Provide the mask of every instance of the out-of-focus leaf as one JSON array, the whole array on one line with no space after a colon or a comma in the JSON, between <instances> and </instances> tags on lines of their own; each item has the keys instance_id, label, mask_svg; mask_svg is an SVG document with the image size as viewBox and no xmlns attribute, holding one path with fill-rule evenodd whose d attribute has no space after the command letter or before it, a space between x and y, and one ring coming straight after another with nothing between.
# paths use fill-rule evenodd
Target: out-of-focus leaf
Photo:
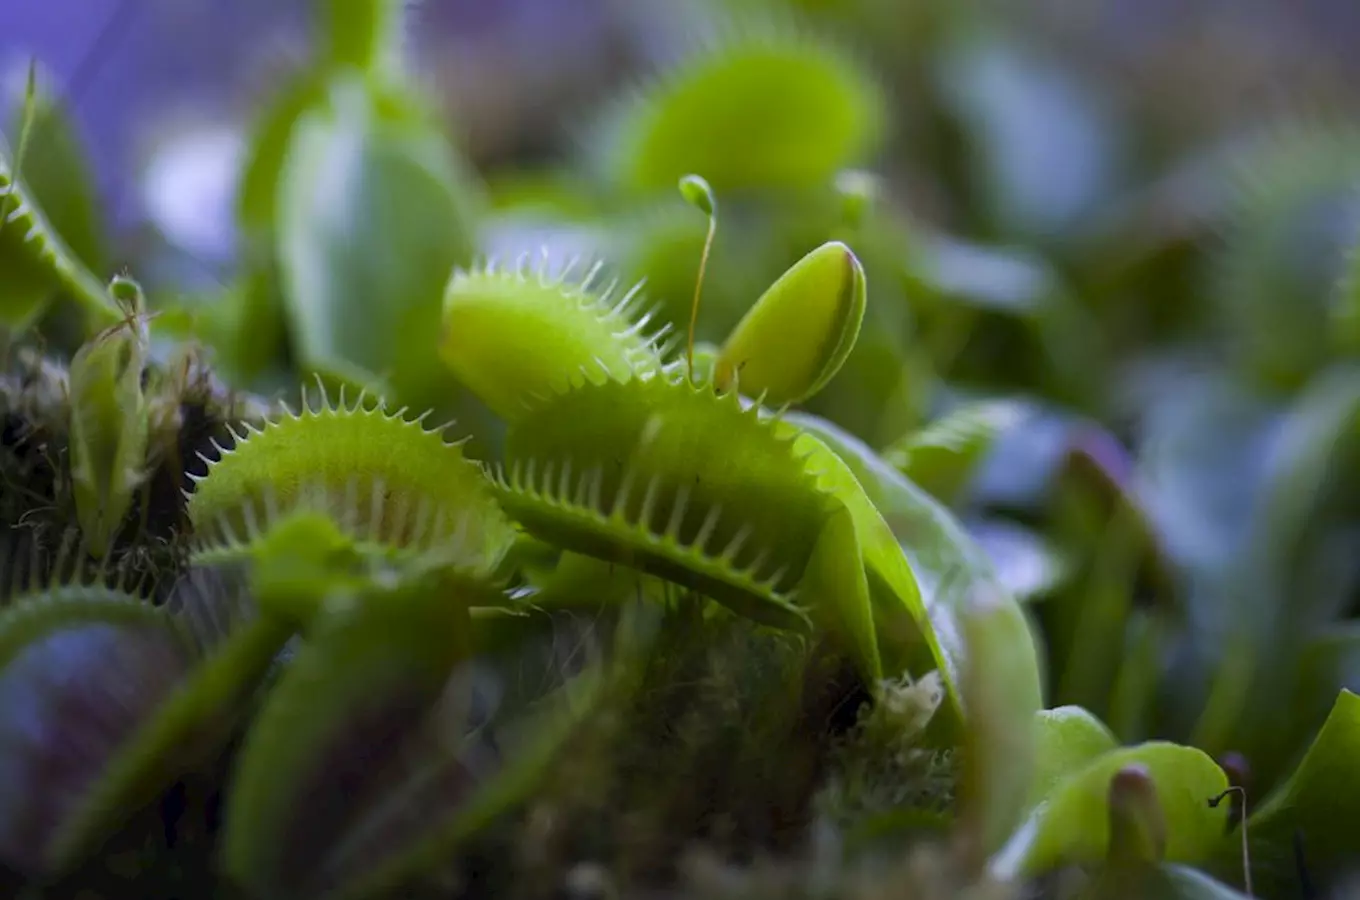
<instances>
[{"instance_id":1,"label":"out-of-focus leaf","mask_svg":"<svg viewBox=\"0 0 1360 900\"><path fill-rule=\"evenodd\" d=\"M1190 866L1170 864L1131 871L1127 868L1106 867L1101 869L1076 896L1075 900L1251 900L1248 896Z\"/></svg>"},{"instance_id":2,"label":"out-of-focus leaf","mask_svg":"<svg viewBox=\"0 0 1360 900\"><path fill-rule=\"evenodd\" d=\"M616 261L623 284L644 282L647 298L659 305L660 321L671 323L682 336L686 333L707 227L706 221L681 199L670 200L627 211L610 222L604 258ZM705 276L696 339L720 343L782 269L767 230L750 221L744 210L735 204L724 206L722 227L711 250Z\"/></svg>"},{"instance_id":3,"label":"out-of-focus leaf","mask_svg":"<svg viewBox=\"0 0 1360 900\"><path fill-rule=\"evenodd\" d=\"M1337 287L1345 271L1349 251L1360 235L1360 130L1350 124L1297 123L1287 128L1278 128L1250 142L1228 166L1235 196L1229 206L1213 272L1212 293L1242 369L1265 386L1288 389L1297 388L1326 361L1328 349L1336 345L1331 333Z\"/></svg>"},{"instance_id":4,"label":"out-of-focus leaf","mask_svg":"<svg viewBox=\"0 0 1360 900\"><path fill-rule=\"evenodd\" d=\"M0 268L5 276L0 281L0 326L19 331L31 325L53 297L63 290L78 301L95 326L104 327L120 318L118 309L101 282L75 252L44 211L25 177L26 160L15 160L20 148L9 148L4 140L0 140ZM75 195L48 185L48 192L66 207L64 213L78 231L82 214L77 186ZM40 116L35 84L31 79L25 105L25 120L42 123L49 132L56 127L48 112ZM49 142L56 142L57 134L43 134ZM78 187L81 175L72 172L72 178ZM47 169L48 180L55 176ZM21 171L13 171L17 162Z\"/></svg>"},{"instance_id":5,"label":"out-of-focus leaf","mask_svg":"<svg viewBox=\"0 0 1360 900\"><path fill-rule=\"evenodd\" d=\"M327 61L333 65L348 65L366 69L378 69L399 65L405 33L404 13L409 5L405 0L326 0L319 4Z\"/></svg>"},{"instance_id":6,"label":"out-of-focus leaf","mask_svg":"<svg viewBox=\"0 0 1360 900\"><path fill-rule=\"evenodd\" d=\"M103 771L181 682L193 660L182 636L172 628L162 610L113 591L72 591L10 607L0 622L0 636L7 658L0 672L0 706L0 774L7 789L0 793L0 859L33 878L47 878L71 865L62 845L72 823L90 815Z\"/></svg>"},{"instance_id":7,"label":"out-of-focus leaf","mask_svg":"<svg viewBox=\"0 0 1360 900\"><path fill-rule=\"evenodd\" d=\"M336 595L278 681L255 720L241 752L226 807L231 810L224 839L224 868L237 883L264 895L305 893L324 875L320 870L330 842L338 840L373 790L376 779L443 696L456 666L468 655L468 615L464 600L433 580Z\"/></svg>"},{"instance_id":8,"label":"out-of-focus leaf","mask_svg":"<svg viewBox=\"0 0 1360 900\"><path fill-rule=\"evenodd\" d=\"M1061 782L1106 753L1114 751L1118 745L1116 738L1106 725L1086 710L1076 706L1065 706L1040 711L1036 719L1036 753L1037 769L1031 783L1028 806L1031 810L1045 799Z\"/></svg>"},{"instance_id":9,"label":"out-of-focus leaf","mask_svg":"<svg viewBox=\"0 0 1360 900\"><path fill-rule=\"evenodd\" d=\"M1041 599L1067 580L1070 573L1070 561L1066 555L1039 533L1004 519L984 519L968 522L969 532L989 557L998 578L1016 598L1025 601Z\"/></svg>"},{"instance_id":10,"label":"out-of-focus leaf","mask_svg":"<svg viewBox=\"0 0 1360 900\"><path fill-rule=\"evenodd\" d=\"M366 371L391 384L403 401L436 406L444 372L437 355L442 290L454 266L470 262L473 249L472 217L477 192L440 130L404 96L354 77L335 76L324 104L313 108L298 122L279 184L279 254L294 349L304 366Z\"/></svg>"},{"instance_id":11,"label":"out-of-focus leaf","mask_svg":"<svg viewBox=\"0 0 1360 900\"><path fill-rule=\"evenodd\" d=\"M1297 834L1311 876L1320 880L1353 864L1360 852L1360 834L1354 826L1360 819L1360 771L1355 764L1360 755L1360 696L1343 690L1323 726L1292 776L1253 811L1249 809L1248 830L1255 886L1261 897L1280 896L1296 888L1295 839ZM1240 832L1220 839L1217 867L1223 877L1231 878L1240 868Z\"/></svg>"},{"instance_id":12,"label":"out-of-focus leaf","mask_svg":"<svg viewBox=\"0 0 1360 900\"><path fill-rule=\"evenodd\" d=\"M1314 630L1340 611L1326 605L1344 600L1321 591L1301 596L1298 591L1301 556L1317 545L1317 526L1334 495L1347 483L1346 477L1360 451L1360 368L1336 367L1317 379L1283 418L1260 482L1261 491L1252 515L1251 529L1229 586L1242 614L1235 620L1211 697L1196 731L1196 744L1219 754L1231 749L1248 755L1259 778L1275 775L1292 749L1291 737L1271 725L1243 714L1248 704L1285 705L1295 694L1299 655Z\"/></svg>"},{"instance_id":13,"label":"out-of-focus leaf","mask_svg":"<svg viewBox=\"0 0 1360 900\"><path fill-rule=\"evenodd\" d=\"M757 23L730 23L722 36L660 74L655 82L615 110L605 130L608 141L603 167L609 178L639 193L669 190L687 173L699 173L719 192L767 189L810 188L829 182L837 170L860 162L877 147L885 117L883 93L847 54L804 31L763 15Z\"/></svg>"},{"instance_id":14,"label":"out-of-focus leaf","mask_svg":"<svg viewBox=\"0 0 1360 900\"><path fill-rule=\"evenodd\" d=\"M1035 639L1017 602L997 583L986 556L947 510L892 468L859 439L821 418L801 413L787 413L786 419L818 439L844 464L906 555L939 648L938 654L955 670L940 672L947 686L958 684L974 643L994 648L984 675L991 684L978 689L1006 697L1006 713L1033 715L1041 708L1041 676ZM880 606L878 625L884 635L920 628L919 623L903 621L901 613ZM882 576L871 554L888 557L887 550L865 544L871 590Z\"/></svg>"},{"instance_id":15,"label":"out-of-focus leaf","mask_svg":"<svg viewBox=\"0 0 1360 900\"><path fill-rule=\"evenodd\" d=\"M1001 400L968 404L951 412L896 442L883 451L885 461L897 468L912 481L946 504L951 505L959 499L998 435L1021 423L1026 409L1018 403Z\"/></svg>"},{"instance_id":16,"label":"out-of-focus leaf","mask_svg":"<svg viewBox=\"0 0 1360 900\"><path fill-rule=\"evenodd\" d=\"M1144 895L1147 899L1160 898L1167 900L1250 900L1247 896L1199 871L1184 865L1166 865L1160 868L1160 874L1148 894Z\"/></svg>"},{"instance_id":17,"label":"out-of-focus leaf","mask_svg":"<svg viewBox=\"0 0 1360 900\"><path fill-rule=\"evenodd\" d=\"M307 74L299 77L283 89L265 108L251 134L238 186L237 205L240 224L247 234L270 235L278 223L277 202L280 188L279 183L297 126L310 109L326 99L325 82L320 76Z\"/></svg>"},{"instance_id":18,"label":"out-of-focus leaf","mask_svg":"<svg viewBox=\"0 0 1360 900\"><path fill-rule=\"evenodd\" d=\"M955 382L984 385L1011 393L1021 390L1035 392L1078 407L1095 407L1098 374L1109 361L1102 348L1106 341L1100 322L1078 302L1055 270L1039 257L1017 248L971 243L920 225L909 228L913 238L899 250L897 266L919 322L918 330L936 369Z\"/></svg>"},{"instance_id":19,"label":"out-of-focus leaf","mask_svg":"<svg viewBox=\"0 0 1360 900\"><path fill-rule=\"evenodd\" d=\"M977 595L969 599L974 609L959 615L967 654L962 688L967 716L965 734L961 747L963 762L959 790L960 820L969 831L977 854L974 863L981 871L987 857L999 850L1027 811L1027 794L1034 775L1039 750L1033 725L1039 692L1029 693L1029 685L1017 684L1001 672L1017 672L1023 663L1028 636L997 625L1005 620L996 615L976 615L990 601L1000 606L1011 599L998 589L993 599ZM984 586L974 586L979 593L989 590Z\"/></svg>"},{"instance_id":20,"label":"out-of-focus leaf","mask_svg":"<svg viewBox=\"0 0 1360 900\"><path fill-rule=\"evenodd\" d=\"M1110 692L1108 718L1112 727L1124 742L1142 740L1149 735L1158 700L1157 693L1164 676L1165 653L1170 630L1166 618L1153 611L1135 608L1126 620L1124 646L1116 676Z\"/></svg>"},{"instance_id":21,"label":"out-of-focus leaf","mask_svg":"<svg viewBox=\"0 0 1360 900\"><path fill-rule=\"evenodd\" d=\"M910 266L905 273L920 291L927 291L953 302L1000 314L1023 317L1034 314L1047 298L1058 292L1057 276L1041 258L1018 249L988 246L969 242L942 233L920 230L915 239L918 246L908 257Z\"/></svg>"},{"instance_id":22,"label":"out-of-focus leaf","mask_svg":"<svg viewBox=\"0 0 1360 900\"><path fill-rule=\"evenodd\" d=\"M972 198L992 228L1009 235L1049 237L1065 233L1110 193L1119 168L1119 129L1106 104L1089 85L1051 59L993 35L973 34L945 50L935 80L949 109L970 135Z\"/></svg>"},{"instance_id":23,"label":"out-of-focus leaf","mask_svg":"<svg viewBox=\"0 0 1360 900\"><path fill-rule=\"evenodd\" d=\"M1179 394L1149 411L1144 423L1144 438L1138 449L1138 477L1145 486L1150 514L1174 561L1202 573L1220 575L1226 567L1235 563L1252 521L1251 509L1274 432L1276 408L1226 378L1213 375L1196 379L1181 379Z\"/></svg>"},{"instance_id":24,"label":"out-of-focus leaf","mask_svg":"<svg viewBox=\"0 0 1360 900\"><path fill-rule=\"evenodd\" d=\"M49 224L62 238L76 258L94 273L107 270L107 240L94 178L82 140L67 111L58 99L40 88L35 94L27 134L22 136L25 147L20 178L30 195L40 206ZM11 133L17 135L22 125L22 116Z\"/></svg>"},{"instance_id":25,"label":"out-of-focus leaf","mask_svg":"<svg viewBox=\"0 0 1360 900\"><path fill-rule=\"evenodd\" d=\"M1045 871L1063 863L1098 863L1106 857L1110 835L1108 788L1113 777L1127 766L1141 766L1155 784L1167 830L1166 861L1191 863L1207 861L1221 843L1227 821L1225 808L1210 808L1207 801L1220 795L1228 785L1222 769L1201 750L1164 742L1152 742L1108 752L1058 783L992 861L993 873L1002 878Z\"/></svg>"},{"instance_id":26,"label":"out-of-focus leaf","mask_svg":"<svg viewBox=\"0 0 1360 900\"><path fill-rule=\"evenodd\" d=\"M296 377L281 378L287 337L281 290L276 267L259 259L263 254L252 250L237 280L203 302L195 304L196 336L213 350L216 363L223 375L234 383L265 391L282 387L293 388ZM269 380L281 382L263 386Z\"/></svg>"},{"instance_id":27,"label":"out-of-focus leaf","mask_svg":"<svg viewBox=\"0 0 1360 900\"><path fill-rule=\"evenodd\" d=\"M1339 349L1349 357L1360 355L1360 234L1356 234L1346 257L1345 269L1337 285L1332 307L1332 320L1335 342Z\"/></svg>"},{"instance_id":28,"label":"out-of-focus leaf","mask_svg":"<svg viewBox=\"0 0 1360 900\"><path fill-rule=\"evenodd\" d=\"M970 495L971 501L980 507L1039 513L1047 504L1053 483L1064 462L1078 418L1071 413L1034 403L1027 412L1024 426L998 435L989 456L981 462Z\"/></svg>"}]
</instances>

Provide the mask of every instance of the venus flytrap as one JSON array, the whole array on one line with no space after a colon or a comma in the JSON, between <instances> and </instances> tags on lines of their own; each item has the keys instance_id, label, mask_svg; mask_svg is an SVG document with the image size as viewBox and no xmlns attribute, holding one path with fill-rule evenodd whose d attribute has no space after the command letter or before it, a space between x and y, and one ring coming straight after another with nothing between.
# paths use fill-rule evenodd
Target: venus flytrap
<instances>
[{"instance_id":1,"label":"venus flytrap","mask_svg":"<svg viewBox=\"0 0 1360 900\"><path fill-rule=\"evenodd\" d=\"M5 273L0 288L0 327L22 332L35 322L56 290L64 290L77 301L96 327L111 326L120 318L120 308L105 287L73 250L44 213L38 201L24 184L22 173L27 143L37 111L36 67L30 65L19 137L12 156L4 141L0 139L0 270Z\"/></svg>"},{"instance_id":2,"label":"venus flytrap","mask_svg":"<svg viewBox=\"0 0 1360 900\"><path fill-rule=\"evenodd\" d=\"M131 506L136 491L144 482L149 423L149 415L141 381L150 346L143 297L134 282L115 278L110 291L120 304L125 304L127 319L98 333L76 353L70 364L70 465L76 508L91 553L98 557L107 553Z\"/></svg>"},{"instance_id":3,"label":"venus flytrap","mask_svg":"<svg viewBox=\"0 0 1360 900\"><path fill-rule=\"evenodd\" d=\"M462 704L467 687L449 683L455 667L471 653L467 605L418 580L392 586L373 585L334 596L327 614L315 621L311 638L291 662L256 717L236 765L227 802L230 809L224 847L224 867L235 882L262 895L311 893L333 887L322 864L328 844L340 839L356 804L400 750L403 737L416 732L429 712L444 703ZM456 709L445 712L456 720L461 717Z\"/></svg>"},{"instance_id":4,"label":"venus flytrap","mask_svg":"<svg viewBox=\"0 0 1360 900\"><path fill-rule=\"evenodd\" d=\"M792 17L772 12L763 15L722 17L709 38L624 97L602 118L592 150L605 178L625 192L642 193L667 189L688 172L701 172L718 191L797 190L825 182L839 169L863 161L882 141L886 99L881 89L851 55L791 21ZM759 127L751 127L752 111L758 111Z\"/></svg>"},{"instance_id":5,"label":"venus flytrap","mask_svg":"<svg viewBox=\"0 0 1360 900\"><path fill-rule=\"evenodd\" d=\"M284 413L261 426L247 426L230 448L220 448L216 459L205 459L208 473L194 478L195 488L188 498L187 514L194 527L199 563L217 562L247 555L278 520L293 512L310 511L329 517L362 553L423 558L485 574L494 570L512 541L511 527L494 503L480 469L464 457L461 443L447 442L440 429L426 427L424 417L408 418L405 409L390 413L381 401L360 396L350 403L342 394L334 406L324 390L310 398L304 393L302 411Z\"/></svg>"},{"instance_id":6,"label":"venus flytrap","mask_svg":"<svg viewBox=\"0 0 1360 900\"><path fill-rule=\"evenodd\" d=\"M630 566L705 594L758 621L803 632L814 625L836 636L872 686L882 675L913 667L940 668L950 701L943 728L955 727L963 710L957 688L965 653L954 611L932 613L903 550L849 468L814 436L721 386L739 356L753 361L755 387L784 403L811 395L830 378L853 344L865 303L864 274L845 245L831 244L810 255L767 292L715 359L716 383L692 380L687 359L677 367L630 343L637 328L601 327L607 308L599 300L549 282L501 278L498 293L471 290L468 275L456 273L446 296L445 357L465 384L483 386L486 401L510 414L505 460L497 477L499 500L513 518L540 539L586 555ZM1022 620L1018 620L1013 688L1025 709L1037 700L1032 651ZM503 346L504 334L519 343L529 378L501 357L489 358L478 347ZM701 179L686 179L680 189L706 211L716 208ZM978 606L979 621L1005 622L1013 600ZM792 346L784 339L794 322Z\"/></svg>"},{"instance_id":7,"label":"venus flytrap","mask_svg":"<svg viewBox=\"0 0 1360 900\"><path fill-rule=\"evenodd\" d=\"M505 268L489 263L484 268L456 270L445 289L439 354L455 377L507 422L513 423L525 413L527 405L591 371L622 378L649 375L661 369L661 344L669 330L651 326L651 315L644 310L643 285L621 290L616 280L600 286L604 262L568 264L560 273L531 268L526 254L513 267Z\"/></svg>"},{"instance_id":8,"label":"venus flytrap","mask_svg":"<svg viewBox=\"0 0 1360 900\"><path fill-rule=\"evenodd\" d=\"M15 776L14 787L0 803L0 858L40 884L52 883L86 859L139 808L155 799L175 778L197 768L226 742L251 690L262 677L288 633L260 626L251 599L232 583L188 574L177 584L167 604L156 607L142 595L92 584L71 583L15 598L0 618L0 692L13 700L25 695L49 726L70 737L71 765L58 773L49 766L52 749L42 735L9 718L0 722L0 766ZM41 810L42 828L33 828L32 811Z\"/></svg>"}]
</instances>

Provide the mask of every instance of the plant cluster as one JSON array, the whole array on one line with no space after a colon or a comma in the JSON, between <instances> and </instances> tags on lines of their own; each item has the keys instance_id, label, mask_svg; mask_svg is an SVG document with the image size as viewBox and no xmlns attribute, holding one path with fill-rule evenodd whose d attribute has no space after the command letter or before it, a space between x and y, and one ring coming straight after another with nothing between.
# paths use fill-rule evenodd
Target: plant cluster
<instances>
[{"instance_id":1,"label":"plant cluster","mask_svg":"<svg viewBox=\"0 0 1360 900\"><path fill-rule=\"evenodd\" d=\"M1150 212L1093 229L1077 204L1035 197L985 78L1000 72L1025 103L1063 93L963 11L918 26L943 48L937 99L974 142L971 210L994 243L971 243L928 224L867 168L907 141L889 106L893 33L876 4L696 3L701 29L671 67L601 113L571 164L529 177L484 180L456 151L405 60L406 3L323 1L316 57L261 111L239 185L240 272L208 297L113 273L76 141L61 108L31 77L13 142L0 155L0 860L16 893L263 898L496 897L1309 897L1343 883L1360 854L1360 698L1344 689L1356 660L1352 445L1360 404L1357 371L1356 132L1309 124L1253 141L1208 219L1229 223L1205 266L1184 231L1149 227ZM1165 288L1168 309L1127 309ZM1210 277L1180 287L1194 264Z\"/></svg>"}]
</instances>

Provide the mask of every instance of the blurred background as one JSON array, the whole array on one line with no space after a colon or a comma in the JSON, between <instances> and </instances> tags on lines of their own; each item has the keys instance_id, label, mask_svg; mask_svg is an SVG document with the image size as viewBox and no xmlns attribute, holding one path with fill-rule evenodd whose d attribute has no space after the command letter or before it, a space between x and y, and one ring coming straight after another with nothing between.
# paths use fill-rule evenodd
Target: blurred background
<instances>
[{"instance_id":1,"label":"blurred background","mask_svg":"<svg viewBox=\"0 0 1360 900\"><path fill-rule=\"evenodd\" d=\"M929 39L964 7L975 7L1003 28L1011 50L1023 50L1042 70L1043 86L994 127L1017 129L1014 139L1082 125L1071 117L1135 118L1137 146L1101 147L1112 159L1088 159L1093 150L1079 132L1053 145L1066 156L1034 157L1032 165L1069 184L1052 186L1072 206L1093 179L1133 178L1276 111L1316 107L1354 107L1360 100L1348 88L1360 67L1352 48L1360 27L1360 8L1346 0L1196 0L1042 0L1021 4L942 3L930 0L807 0L796 4L831 19L869 15L893 28L881 40L886 61L901 77L899 100L915 101L932 56ZM153 224L213 261L230 255L230 184L245 129L281 73L305 60L313 32L312 3L297 0L7 0L0 61L13 100L30 59L36 58L54 91L69 100L81 136L90 147L100 193L123 236ZM415 5L417 67L461 132L469 156L488 169L561 153L575 120L667 52L687 4L662 0L429 0ZM1008 84L998 68L995 99L1023 100L1024 84ZM921 121L902 124L918 138L926 138Z\"/></svg>"}]
</instances>

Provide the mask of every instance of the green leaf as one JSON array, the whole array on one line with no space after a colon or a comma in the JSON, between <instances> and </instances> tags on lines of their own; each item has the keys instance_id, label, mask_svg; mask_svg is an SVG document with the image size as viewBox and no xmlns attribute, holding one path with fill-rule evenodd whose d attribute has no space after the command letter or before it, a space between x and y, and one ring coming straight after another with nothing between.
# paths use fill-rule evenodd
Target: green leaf
<instances>
[{"instance_id":1,"label":"green leaf","mask_svg":"<svg viewBox=\"0 0 1360 900\"><path fill-rule=\"evenodd\" d=\"M39 87L33 96L31 113L27 114L27 132L21 132L25 122L16 122L16 132L24 146L21 179L30 196L41 208L52 228L61 236L76 259L93 272L103 272L107 267L107 238L94 176L85 147L68 111L58 98Z\"/></svg>"},{"instance_id":2,"label":"green leaf","mask_svg":"<svg viewBox=\"0 0 1360 900\"><path fill-rule=\"evenodd\" d=\"M365 69L393 68L400 65L405 33L405 13L410 0L326 0L319 4L328 60L333 65L350 65Z\"/></svg>"},{"instance_id":3,"label":"green leaf","mask_svg":"<svg viewBox=\"0 0 1360 900\"><path fill-rule=\"evenodd\" d=\"M747 396L764 396L767 403L777 406L799 402L817 393L839 370L855 344L864 315L867 300L864 270L854 253L842 242L829 242L805 255L763 294L724 343L715 362L715 383L723 390L734 384Z\"/></svg>"},{"instance_id":4,"label":"green leaf","mask_svg":"<svg viewBox=\"0 0 1360 900\"><path fill-rule=\"evenodd\" d=\"M51 853L63 865L69 865L98 850L99 846L131 813L155 801L177 776L213 760L235 733L248 701L294 630L285 623L251 615L230 623L228 634L193 635L212 643L202 649L197 665L185 673L179 683L110 759L91 789L80 811L63 827ZM232 613L219 598L208 598L214 609L197 609L195 613L227 621ZM174 624L191 634L193 626L182 613Z\"/></svg>"},{"instance_id":5,"label":"green leaf","mask_svg":"<svg viewBox=\"0 0 1360 900\"><path fill-rule=\"evenodd\" d=\"M1109 789L1112 778L1127 766L1142 766L1154 783L1167 829L1166 861L1191 863L1207 861L1221 844L1227 821L1227 807L1209 808L1208 801L1224 792L1228 780L1220 767L1200 750L1165 742L1150 742L1106 753L1060 782L992 861L993 874L1001 878L1035 875L1066 863L1097 864L1106 858L1110 837Z\"/></svg>"},{"instance_id":6,"label":"green leaf","mask_svg":"<svg viewBox=\"0 0 1360 900\"><path fill-rule=\"evenodd\" d=\"M253 128L241 174L236 200L238 220L248 235L270 235L277 224L280 181L297 125L313 108L326 100L326 81L318 74L305 74L287 85L265 106Z\"/></svg>"},{"instance_id":7,"label":"green leaf","mask_svg":"<svg viewBox=\"0 0 1360 900\"><path fill-rule=\"evenodd\" d=\"M1085 709L1075 706L1063 706L1040 711L1036 719L1037 745L1036 751L1037 769L1031 784L1028 807L1032 809L1045 799L1064 780L1101 756L1116 749L1118 745L1116 738L1106 725Z\"/></svg>"},{"instance_id":8,"label":"green leaf","mask_svg":"<svg viewBox=\"0 0 1360 900\"><path fill-rule=\"evenodd\" d=\"M1318 376L1275 426L1274 441L1256 480L1257 497L1228 585L1231 611L1223 664L1216 674L1213 690L1195 732L1195 743L1216 754L1232 749L1250 756L1259 776L1276 776L1294 750L1296 737L1259 718L1245 714L1250 705L1282 706L1294 698L1300 656L1313 632L1342 611L1324 590L1299 591L1299 561L1311 550L1327 517L1349 515L1334 507L1335 499L1354 484L1351 469L1360 441L1360 366L1339 364Z\"/></svg>"},{"instance_id":9,"label":"green leaf","mask_svg":"<svg viewBox=\"0 0 1360 900\"><path fill-rule=\"evenodd\" d=\"M985 217L984 228L1007 235L1048 238L1071 229L1111 194L1118 166L1118 124L1090 79L1081 79L1051 55L1039 55L1000 34L960 30L963 38L939 49L935 79L943 103L964 130L971 151L965 159L974 214ZM1060 184L1054 182L1053 171L1066 173Z\"/></svg>"},{"instance_id":10,"label":"green leaf","mask_svg":"<svg viewBox=\"0 0 1360 900\"><path fill-rule=\"evenodd\" d=\"M804 431L810 458L825 459L817 454L830 454L838 466L824 460L823 484L836 483L835 493L854 514L875 608L876 626L887 670L899 667L889 651L923 643L930 651L944 681L956 717L964 712L959 691L963 670L970 658L969 640L984 644L995 652L984 672L1008 698L1006 712L1033 716L1041 707L1040 669L1034 636L1018 603L998 585L985 555L948 511L887 464L863 442L825 420L805 414L788 413L784 419ZM939 716L937 721L949 724L951 716Z\"/></svg>"},{"instance_id":11,"label":"green leaf","mask_svg":"<svg viewBox=\"0 0 1360 900\"><path fill-rule=\"evenodd\" d=\"M1000 434L1021 423L1025 416L1026 406L1012 401L994 400L969 404L951 412L896 442L883 451L883 458L911 480L948 506L957 502Z\"/></svg>"},{"instance_id":12,"label":"green leaf","mask_svg":"<svg viewBox=\"0 0 1360 900\"><path fill-rule=\"evenodd\" d=\"M454 266L468 262L473 251L473 211L476 201L472 182L438 128L405 96L350 76L336 75L324 102L299 119L278 186L279 221L278 252L294 350L304 365L342 371L357 367L391 384L405 403L436 405L443 376L437 350L443 289Z\"/></svg>"},{"instance_id":13,"label":"green leaf","mask_svg":"<svg viewBox=\"0 0 1360 900\"><path fill-rule=\"evenodd\" d=\"M628 189L646 193L672 188L684 174L699 173L720 193L753 189L807 188L827 183L838 170L863 161L876 147L885 124L884 97L876 85L842 52L793 28L765 23L735 25L726 36L679 62L618 109L605 129L609 144L602 171Z\"/></svg>"},{"instance_id":14,"label":"green leaf","mask_svg":"<svg viewBox=\"0 0 1360 900\"><path fill-rule=\"evenodd\" d=\"M43 210L35 193L30 189L22 172L14 172L15 162L4 142L0 140L0 269L5 273L0 285L0 325L20 331L32 324L54 294L61 290L68 292L101 327L119 319L119 311L102 284L66 241ZM30 94L29 104L37 103Z\"/></svg>"},{"instance_id":15,"label":"green leaf","mask_svg":"<svg viewBox=\"0 0 1360 900\"><path fill-rule=\"evenodd\" d=\"M1023 678L1014 678L1032 663L1033 646L1027 634L1017 634L1003 614L985 612L988 602L1004 612L1008 597L1000 589L989 597L985 586L980 586L969 599L970 607L960 615L966 654L963 685L967 722L962 748L963 766L959 786L961 818L972 830L978 855L973 863L981 870L986 856L998 851L1027 811L1026 795L1033 778L1038 751L1033 720L1038 698Z\"/></svg>"},{"instance_id":16,"label":"green leaf","mask_svg":"<svg viewBox=\"0 0 1360 900\"><path fill-rule=\"evenodd\" d=\"M365 788L440 699L456 665L468 655L468 613L461 600L431 581L419 581L336 596L279 680L255 720L240 753L227 800L228 817L223 852L226 872L239 884L262 895L295 894L317 874L312 870L330 840L336 839L360 807Z\"/></svg>"},{"instance_id":17,"label":"green leaf","mask_svg":"<svg viewBox=\"0 0 1360 900\"><path fill-rule=\"evenodd\" d=\"M1344 280L1348 249L1355 243L1360 225L1360 130L1352 121L1302 121L1266 130L1237 150L1236 157L1219 166L1230 195L1212 262L1209 298L1214 301L1240 371L1266 388L1297 389L1320 370L1336 344L1337 285Z\"/></svg>"},{"instance_id":18,"label":"green leaf","mask_svg":"<svg viewBox=\"0 0 1360 900\"><path fill-rule=\"evenodd\" d=\"M1249 809L1248 830L1255 886L1262 896L1283 896L1286 891L1296 890L1294 839L1298 835L1310 875L1320 879L1345 869L1360 851L1360 838L1354 826L1360 819L1360 771L1355 764L1360 757L1360 696L1343 689L1327 719L1293 774L1253 811ZM1217 869L1226 876L1240 870L1240 832L1236 830L1220 841Z\"/></svg>"},{"instance_id":19,"label":"green leaf","mask_svg":"<svg viewBox=\"0 0 1360 900\"><path fill-rule=\"evenodd\" d=\"M829 516L815 545L800 587L800 596L812 602L814 617L846 647L852 648L869 680L876 681L883 673L875 633L872 607L853 516L847 509L840 509Z\"/></svg>"},{"instance_id":20,"label":"green leaf","mask_svg":"<svg viewBox=\"0 0 1360 900\"><path fill-rule=\"evenodd\" d=\"M78 518L90 552L97 557L105 556L131 505L133 496L144 480L150 416L141 385L149 348L149 337L139 309L135 307L128 322L110 327L80 348L70 364L70 436L69 447L72 485Z\"/></svg>"},{"instance_id":21,"label":"green leaf","mask_svg":"<svg viewBox=\"0 0 1360 900\"><path fill-rule=\"evenodd\" d=\"M1074 900L1250 900L1249 896L1230 887L1191 867L1173 864L1163 864L1158 866L1148 866L1131 871L1128 867L1110 866L1102 868L1076 896Z\"/></svg>"}]
</instances>

